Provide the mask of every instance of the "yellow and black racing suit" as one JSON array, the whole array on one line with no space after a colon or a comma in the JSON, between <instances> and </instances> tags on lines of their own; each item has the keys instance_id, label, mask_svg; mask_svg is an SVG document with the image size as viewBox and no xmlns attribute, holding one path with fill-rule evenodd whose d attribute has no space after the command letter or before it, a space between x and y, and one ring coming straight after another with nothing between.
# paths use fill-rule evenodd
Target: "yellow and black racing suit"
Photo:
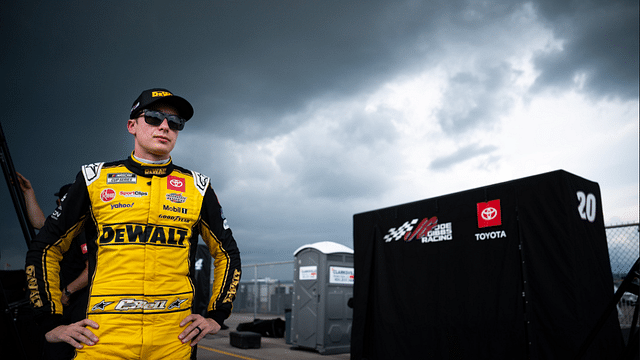
<instances>
[{"instance_id":1,"label":"yellow and black racing suit","mask_svg":"<svg viewBox=\"0 0 640 360\"><path fill-rule=\"evenodd\" d=\"M127 159L109 163L97 163L83 166L62 204L47 220L45 225L33 242L27 255L26 268L30 298L44 332L57 326L62 313L59 282L59 262L75 236L86 227L95 228L96 236L88 241L90 293L86 316L99 324L99 329L89 329L99 337L98 344L78 350L76 358L111 359L188 359L192 350L189 344L183 344L177 337L185 329L179 326L180 321L190 314L194 295L193 267L199 234L207 245L214 261L214 281L207 315L221 324L230 314L241 272L240 254L207 176L177 166L172 163L157 165L141 163L131 156Z\"/></svg>"}]
</instances>

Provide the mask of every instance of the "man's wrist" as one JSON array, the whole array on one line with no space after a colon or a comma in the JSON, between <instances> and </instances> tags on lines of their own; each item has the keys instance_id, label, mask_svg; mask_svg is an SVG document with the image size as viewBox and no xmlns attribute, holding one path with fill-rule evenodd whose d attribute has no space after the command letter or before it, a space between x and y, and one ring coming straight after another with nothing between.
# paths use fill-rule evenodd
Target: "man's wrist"
<instances>
[{"instance_id":1,"label":"man's wrist","mask_svg":"<svg viewBox=\"0 0 640 360\"><path fill-rule=\"evenodd\" d=\"M224 322L224 320L228 318L229 314L226 312L218 310L209 311L206 318L210 318L214 320L215 322L221 326Z\"/></svg>"},{"instance_id":2,"label":"man's wrist","mask_svg":"<svg viewBox=\"0 0 640 360\"><path fill-rule=\"evenodd\" d=\"M66 286L63 290L64 295L68 297L70 297L72 294L73 293L69 291L67 287Z\"/></svg>"}]
</instances>

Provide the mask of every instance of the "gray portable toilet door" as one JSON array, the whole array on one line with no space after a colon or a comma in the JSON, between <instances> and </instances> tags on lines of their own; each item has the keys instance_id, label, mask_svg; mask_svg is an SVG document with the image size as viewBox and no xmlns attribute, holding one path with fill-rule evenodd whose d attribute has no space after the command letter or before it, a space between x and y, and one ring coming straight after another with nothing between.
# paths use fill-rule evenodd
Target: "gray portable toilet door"
<instances>
[{"instance_id":1,"label":"gray portable toilet door","mask_svg":"<svg viewBox=\"0 0 640 360\"><path fill-rule=\"evenodd\" d=\"M296 296L296 302L299 307L299 310L295 320L296 331L295 336L297 337L296 342L298 346L315 348L317 344L318 311L319 303L319 291L320 287L318 274L320 258L320 253L310 249L302 251L298 256L298 284Z\"/></svg>"}]
</instances>

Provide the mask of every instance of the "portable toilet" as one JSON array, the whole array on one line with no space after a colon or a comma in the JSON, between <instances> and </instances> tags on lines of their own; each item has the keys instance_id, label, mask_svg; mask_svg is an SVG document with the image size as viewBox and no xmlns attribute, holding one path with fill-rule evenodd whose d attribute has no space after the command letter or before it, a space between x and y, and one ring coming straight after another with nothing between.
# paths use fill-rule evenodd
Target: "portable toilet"
<instances>
[{"instance_id":1,"label":"portable toilet","mask_svg":"<svg viewBox=\"0 0 640 360\"><path fill-rule=\"evenodd\" d=\"M291 319L291 343L296 347L313 349L322 354L336 354L350 352L351 330L352 325L353 311L348 305L348 301L353 295L354 275L353 250L341 244L325 241L302 246L294 252L294 289Z\"/></svg>"}]
</instances>

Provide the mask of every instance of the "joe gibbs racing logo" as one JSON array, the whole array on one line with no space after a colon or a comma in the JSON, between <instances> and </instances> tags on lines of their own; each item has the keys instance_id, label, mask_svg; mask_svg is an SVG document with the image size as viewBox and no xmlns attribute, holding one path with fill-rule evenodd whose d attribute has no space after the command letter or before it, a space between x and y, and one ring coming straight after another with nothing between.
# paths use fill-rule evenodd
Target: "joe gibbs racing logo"
<instances>
[{"instance_id":1,"label":"joe gibbs racing logo","mask_svg":"<svg viewBox=\"0 0 640 360\"><path fill-rule=\"evenodd\" d=\"M452 226L450 222L446 223L438 224L438 220L436 216L429 218L425 218L418 223L419 219L417 218L406 222L398 228L393 228L389 229L387 235L385 235L383 239L387 242L396 241L402 239L406 242L409 242L415 239L419 239L423 243L437 242L449 240L452 240Z\"/></svg>"}]
</instances>

